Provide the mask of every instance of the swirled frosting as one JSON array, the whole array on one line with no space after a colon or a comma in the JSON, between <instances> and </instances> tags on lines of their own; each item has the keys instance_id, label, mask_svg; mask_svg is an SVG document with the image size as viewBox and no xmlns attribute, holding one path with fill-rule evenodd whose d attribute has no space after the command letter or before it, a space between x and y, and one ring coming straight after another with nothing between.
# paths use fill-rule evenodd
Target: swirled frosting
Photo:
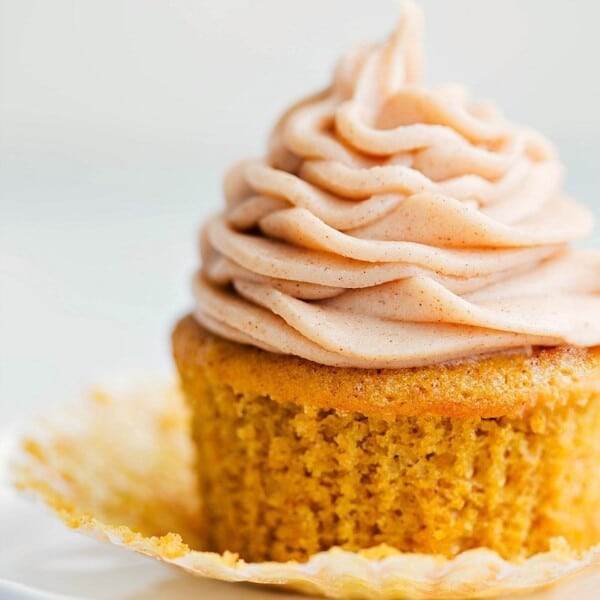
<instances>
[{"instance_id":1,"label":"swirled frosting","mask_svg":"<svg viewBox=\"0 0 600 600\"><path fill-rule=\"evenodd\" d=\"M216 334L274 352L296 355L319 363L343 367L398 368L418 366L537 345L600 345L600 252L571 249L568 243L589 233L594 224L590 212L560 192L564 170L552 145L537 133L511 123L491 104L472 102L463 88L452 84L430 90L421 83L421 12L408 1L397 29L385 44L354 49L341 60L330 87L288 109L275 127L267 157L238 164L225 179L226 209L206 223L201 238L203 265L194 280L196 320Z\"/></svg>"}]
</instances>

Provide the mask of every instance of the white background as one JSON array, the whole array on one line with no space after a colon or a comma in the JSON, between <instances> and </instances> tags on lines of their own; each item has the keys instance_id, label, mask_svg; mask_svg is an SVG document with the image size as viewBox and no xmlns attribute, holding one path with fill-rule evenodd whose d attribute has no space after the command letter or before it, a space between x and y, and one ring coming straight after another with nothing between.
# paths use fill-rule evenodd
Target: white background
<instances>
[{"instance_id":1,"label":"white background","mask_svg":"<svg viewBox=\"0 0 600 600\"><path fill-rule=\"evenodd\" d=\"M394 25L399 7L388 0L0 0L0 424L45 408L51 403L69 400L84 384L129 371L170 372L168 333L175 319L189 307L189 281L195 262L195 235L202 217L219 205L221 175L231 161L260 152L271 124L287 103L325 84L338 55L353 42L382 39ZM600 80L598 76L600 3L595 0L421 0L427 14L428 81L457 80L469 85L476 95L495 98L512 118L543 130L560 145L570 172L568 186L579 198L598 207L600 140Z\"/></svg>"}]
</instances>

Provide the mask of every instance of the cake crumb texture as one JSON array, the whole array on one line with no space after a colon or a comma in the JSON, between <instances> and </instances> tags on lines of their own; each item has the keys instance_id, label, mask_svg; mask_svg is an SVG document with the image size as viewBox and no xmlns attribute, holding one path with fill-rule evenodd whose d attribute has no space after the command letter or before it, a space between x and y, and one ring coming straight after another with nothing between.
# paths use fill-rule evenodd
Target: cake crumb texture
<instances>
[{"instance_id":1,"label":"cake crumb texture","mask_svg":"<svg viewBox=\"0 0 600 600\"><path fill-rule=\"evenodd\" d=\"M549 550L553 539L563 537L575 550L584 550L600 541L600 480L593 471L600 462L600 393L593 375L597 351L561 350L562 358L533 356L526 359L545 366L572 356L571 371L552 375L555 389L544 379L532 380L527 409L493 417L476 414L472 405L468 417L450 414L392 415L383 411L363 412L273 399L278 393L257 395L253 384L244 389L246 371L242 367L237 378L217 379L208 358L220 352L249 353L250 364L258 351L210 336L189 318L181 322L174 333L174 349L184 391L192 410L203 521L209 524L210 550L236 552L247 561L306 559L313 553L336 546L352 551L385 544L400 551L454 556L469 548L486 547L513 561ZM522 357L499 357L500 362L492 360L496 369L524 364ZM261 361L298 360L262 352ZM385 377L411 377L403 373L385 372ZM266 382L271 381L267 363L263 365ZM461 366L453 367L455 377L462 375ZM345 369L335 371L340 380L346 376Z\"/></svg>"}]
</instances>

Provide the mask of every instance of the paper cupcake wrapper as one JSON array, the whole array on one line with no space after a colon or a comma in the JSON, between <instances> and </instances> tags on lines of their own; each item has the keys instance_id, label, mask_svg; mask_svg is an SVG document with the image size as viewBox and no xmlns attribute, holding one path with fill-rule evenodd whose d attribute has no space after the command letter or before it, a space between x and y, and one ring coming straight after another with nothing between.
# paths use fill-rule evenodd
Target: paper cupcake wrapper
<instances>
[{"instance_id":1,"label":"paper cupcake wrapper","mask_svg":"<svg viewBox=\"0 0 600 600\"><path fill-rule=\"evenodd\" d=\"M508 562L492 551L484 548L464 552L452 559L437 556L402 553L383 546L355 553L336 548L314 555L306 563L286 562L247 563L232 553L219 554L197 550L202 547L202 529L196 525L199 502L193 474L193 451L188 433L189 419L183 399L175 385L154 385L139 383L118 390L93 392L88 401L68 410L59 410L41 422L25 437L14 467L16 486L45 501L67 525L107 542L153 557L198 576L232 582L247 582L282 587L310 594L343 599L431 599L486 598L532 591L552 584L600 562L600 545L582 554L574 553L563 539L553 540L551 552L539 554L517 564Z\"/></svg>"}]
</instances>

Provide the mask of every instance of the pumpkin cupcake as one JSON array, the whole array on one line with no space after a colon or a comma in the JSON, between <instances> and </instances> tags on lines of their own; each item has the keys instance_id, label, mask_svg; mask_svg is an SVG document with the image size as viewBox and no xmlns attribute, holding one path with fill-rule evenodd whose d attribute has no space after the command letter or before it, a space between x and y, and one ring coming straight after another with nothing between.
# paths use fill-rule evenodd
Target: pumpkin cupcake
<instances>
[{"instance_id":1,"label":"pumpkin cupcake","mask_svg":"<svg viewBox=\"0 0 600 600\"><path fill-rule=\"evenodd\" d=\"M235 166L225 181L225 209L204 225L201 238L202 266L194 280L195 308L175 328L172 345L184 392L192 412L198 483L210 550L235 552L248 561L304 559L335 546L351 551L375 548L452 557L471 548L486 547L513 561L549 550L557 538L564 538L575 551L600 543L600 479L591 475L600 461L600 252L571 249L571 242L588 234L594 225L591 213L561 192L563 169L554 147L538 133L509 122L492 104L472 102L464 88L452 84L430 89L421 83L421 14L407 2L399 27L385 44L355 48L342 59L329 88L293 106L276 124L267 157Z\"/></svg>"}]
</instances>

